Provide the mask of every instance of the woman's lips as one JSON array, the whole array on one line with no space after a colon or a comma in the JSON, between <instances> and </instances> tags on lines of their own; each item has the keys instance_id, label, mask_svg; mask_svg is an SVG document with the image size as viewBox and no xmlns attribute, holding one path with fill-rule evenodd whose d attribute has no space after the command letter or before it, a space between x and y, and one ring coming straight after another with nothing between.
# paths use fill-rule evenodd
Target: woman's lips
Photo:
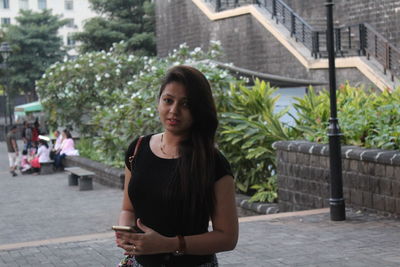
<instances>
[{"instance_id":1,"label":"woman's lips","mask_svg":"<svg viewBox=\"0 0 400 267\"><path fill-rule=\"evenodd\" d=\"M168 119L167 121L169 125L175 125L179 123L179 120L173 119Z\"/></svg>"}]
</instances>

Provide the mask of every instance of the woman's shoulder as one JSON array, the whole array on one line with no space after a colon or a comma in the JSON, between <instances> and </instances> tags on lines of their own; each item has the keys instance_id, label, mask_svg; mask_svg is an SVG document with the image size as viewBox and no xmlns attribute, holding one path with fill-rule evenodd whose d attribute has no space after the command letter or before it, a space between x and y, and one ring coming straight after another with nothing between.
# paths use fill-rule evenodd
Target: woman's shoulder
<instances>
[{"instance_id":1,"label":"woman's shoulder","mask_svg":"<svg viewBox=\"0 0 400 267\"><path fill-rule=\"evenodd\" d=\"M134 139L130 143L128 147L128 150L130 150L134 147L135 147L137 143L140 140L138 139L142 139L142 142L146 141L148 142L150 140L153 135L156 135L154 133L146 135L138 136Z\"/></svg>"},{"instance_id":2,"label":"woman's shoulder","mask_svg":"<svg viewBox=\"0 0 400 267\"><path fill-rule=\"evenodd\" d=\"M142 144L146 144L148 145L152 136L156 134L154 133L146 135L136 137L129 145L127 150L126 151L126 156L128 155L132 155L137 144L140 138L142 140L140 146L144 145Z\"/></svg>"},{"instance_id":3,"label":"woman's shoulder","mask_svg":"<svg viewBox=\"0 0 400 267\"><path fill-rule=\"evenodd\" d=\"M220 150L216 148L215 151L215 164L216 180L218 180L221 178L226 175L229 175L233 177L233 173L231 167L231 166L228 160Z\"/></svg>"}]
</instances>

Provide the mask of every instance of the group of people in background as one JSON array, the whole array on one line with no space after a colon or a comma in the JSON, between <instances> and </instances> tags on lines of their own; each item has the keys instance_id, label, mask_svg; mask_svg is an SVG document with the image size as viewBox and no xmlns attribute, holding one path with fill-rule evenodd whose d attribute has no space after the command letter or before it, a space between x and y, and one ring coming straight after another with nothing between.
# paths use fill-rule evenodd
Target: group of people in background
<instances>
[{"instance_id":1,"label":"group of people in background","mask_svg":"<svg viewBox=\"0 0 400 267\"><path fill-rule=\"evenodd\" d=\"M10 172L12 176L17 176L17 170L20 170L21 174L30 173L36 174L40 173L41 164L51 162L54 160L54 166L55 170L62 170L62 159L68 156L79 155L79 151L75 149L74 139L73 141L70 131L66 129L61 132L57 130L54 132L55 140L54 144L50 142L50 138L41 134L38 121L36 120L32 128L28 122L24 122L24 126L21 134L23 141L22 155L19 159L19 150L17 142L17 127L14 125L8 133L6 139L9 160Z\"/></svg>"}]
</instances>

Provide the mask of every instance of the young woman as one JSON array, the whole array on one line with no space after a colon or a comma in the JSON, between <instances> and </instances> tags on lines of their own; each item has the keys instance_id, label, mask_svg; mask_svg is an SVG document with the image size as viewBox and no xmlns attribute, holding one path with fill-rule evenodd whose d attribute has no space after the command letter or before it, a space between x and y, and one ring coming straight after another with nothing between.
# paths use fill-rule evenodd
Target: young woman
<instances>
[{"instance_id":1,"label":"young woman","mask_svg":"<svg viewBox=\"0 0 400 267\"><path fill-rule=\"evenodd\" d=\"M58 149L55 154L54 163L54 164L57 170L58 169L62 167L62 160L67 156L75 156L79 155L79 151L75 149L75 146L74 141L70 132L66 129L62 131L62 137L63 137L61 146Z\"/></svg>"},{"instance_id":2,"label":"young woman","mask_svg":"<svg viewBox=\"0 0 400 267\"><path fill-rule=\"evenodd\" d=\"M127 226L135 225L139 231L135 233L116 231L116 244L125 250L125 255L134 256L128 266L219 266L215 253L235 249L238 237L238 223L234 195L234 183L230 166L225 158L215 147L215 134L218 124L216 110L209 83L203 74L196 69L188 66L176 66L169 70L159 92L158 113L165 132L144 136L138 147L138 138L129 147L126 154L125 181L124 194L119 224ZM138 151L132 163L128 161L137 146ZM210 218L212 223L212 230L208 230Z\"/></svg>"}]
</instances>

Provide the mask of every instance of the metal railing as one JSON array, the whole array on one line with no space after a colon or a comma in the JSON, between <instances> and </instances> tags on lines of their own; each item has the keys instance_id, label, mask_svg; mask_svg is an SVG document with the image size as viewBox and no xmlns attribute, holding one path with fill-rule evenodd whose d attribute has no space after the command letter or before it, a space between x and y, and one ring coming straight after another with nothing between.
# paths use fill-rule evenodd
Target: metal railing
<instances>
[{"instance_id":1,"label":"metal railing","mask_svg":"<svg viewBox=\"0 0 400 267\"><path fill-rule=\"evenodd\" d=\"M385 74L389 71L393 82L394 77L400 77L400 50L393 45L385 38L366 23L361 24L341 26L334 29L335 53L337 57L360 56L367 56L368 60L372 56L383 66L383 70ZM310 50L311 54L315 58L325 58L328 56L326 44L326 31L316 30L281 0L203 0L213 6L217 12L245 5L254 4L266 9L277 23L281 24L289 31L291 36Z\"/></svg>"},{"instance_id":2,"label":"metal railing","mask_svg":"<svg viewBox=\"0 0 400 267\"><path fill-rule=\"evenodd\" d=\"M257 0L204 0L204 2L209 3L213 6L214 6L216 12L218 12L234 8L245 5L254 4L258 4L259 1Z\"/></svg>"},{"instance_id":3,"label":"metal railing","mask_svg":"<svg viewBox=\"0 0 400 267\"><path fill-rule=\"evenodd\" d=\"M361 27L363 32L363 45L364 45L363 49L364 55L366 55L368 59L372 56L383 66L383 70L385 74L389 71L393 82L395 76L400 78L400 50L390 43L388 40L375 30L368 24L364 23Z\"/></svg>"}]
</instances>

